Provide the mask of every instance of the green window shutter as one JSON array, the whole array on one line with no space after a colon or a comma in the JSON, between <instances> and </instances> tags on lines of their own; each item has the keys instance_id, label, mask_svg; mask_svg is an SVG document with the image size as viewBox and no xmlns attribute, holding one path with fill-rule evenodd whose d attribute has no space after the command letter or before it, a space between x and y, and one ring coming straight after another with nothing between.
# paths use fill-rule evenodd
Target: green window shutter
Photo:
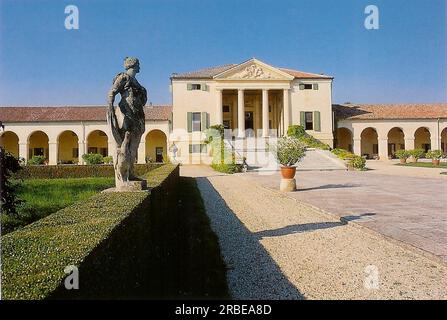
<instances>
[{"instance_id":1,"label":"green window shutter","mask_svg":"<svg viewBox=\"0 0 447 320\"><path fill-rule=\"evenodd\" d=\"M189 83L187 85L187 90L192 90L192 85L193 84Z\"/></svg>"},{"instance_id":2,"label":"green window shutter","mask_svg":"<svg viewBox=\"0 0 447 320\"><path fill-rule=\"evenodd\" d=\"M201 153L207 153L207 145L205 144L201 144Z\"/></svg>"},{"instance_id":3,"label":"green window shutter","mask_svg":"<svg viewBox=\"0 0 447 320\"><path fill-rule=\"evenodd\" d=\"M173 113L171 112L169 116L169 121L168 119L169 125L169 132L172 132L173 128Z\"/></svg>"},{"instance_id":4,"label":"green window shutter","mask_svg":"<svg viewBox=\"0 0 447 320\"><path fill-rule=\"evenodd\" d=\"M201 90L204 91L208 91L208 86L206 84L202 84L201 86Z\"/></svg>"},{"instance_id":5,"label":"green window shutter","mask_svg":"<svg viewBox=\"0 0 447 320\"><path fill-rule=\"evenodd\" d=\"M207 113L207 119L206 128L209 129L210 127L210 115L211 114Z\"/></svg>"},{"instance_id":6,"label":"green window shutter","mask_svg":"<svg viewBox=\"0 0 447 320\"><path fill-rule=\"evenodd\" d=\"M318 83L314 83L313 86L313 90L318 90L319 88L319 87Z\"/></svg>"},{"instance_id":7,"label":"green window shutter","mask_svg":"<svg viewBox=\"0 0 447 320\"><path fill-rule=\"evenodd\" d=\"M302 111L300 113L300 125L304 127L305 125L305 113L306 112Z\"/></svg>"},{"instance_id":8,"label":"green window shutter","mask_svg":"<svg viewBox=\"0 0 447 320\"><path fill-rule=\"evenodd\" d=\"M304 90L305 89L305 85L303 84L299 84L299 90Z\"/></svg>"},{"instance_id":9,"label":"green window shutter","mask_svg":"<svg viewBox=\"0 0 447 320\"><path fill-rule=\"evenodd\" d=\"M187 115L187 130L188 132L192 132L192 112L188 112Z\"/></svg>"},{"instance_id":10,"label":"green window shutter","mask_svg":"<svg viewBox=\"0 0 447 320\"><path fill-rule=\"evenodd\" d=\"M189 144L189 153L192 153L193 147L193 145L191 144Z\"/></svg>"},{"instance_id":11,"label":"green window shutter","mask_svg":"<svg viewBox=\"0 0 447 320\"><path fill-rule=\"evenodd\" d=\"M201 130L203 131L207 129L208 129L208 114L206 112L202 112L201 115Z\"/></svg>"},{"instance_id":12,"label":"green window shutter","mask_svg":"<svg viewBox=\"0 0 447 320\"><path fill-rule=\"evenodd\" d=\"M321 131L321 127L320 112L318 111L314 111L313 124L314 131Z\"/></svg>"}]
</instances>

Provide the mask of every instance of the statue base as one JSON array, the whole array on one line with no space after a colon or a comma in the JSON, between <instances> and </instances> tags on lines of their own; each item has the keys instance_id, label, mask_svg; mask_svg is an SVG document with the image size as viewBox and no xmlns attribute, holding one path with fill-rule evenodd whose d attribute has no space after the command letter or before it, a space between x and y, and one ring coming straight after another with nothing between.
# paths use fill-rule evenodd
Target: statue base
<instances>
[{"instance_id":1,"label":"statue base","mask_svg":"<svg viewBox=\"0 0 447 320\"><path fill-rule=\"evenodd\" d=\"M110 188L103 191L101 192L135 192L148 191L147 182L146 180L142 180L140 181L130 181L122 183L114 188Z\"/></svg>"}]
</instances>

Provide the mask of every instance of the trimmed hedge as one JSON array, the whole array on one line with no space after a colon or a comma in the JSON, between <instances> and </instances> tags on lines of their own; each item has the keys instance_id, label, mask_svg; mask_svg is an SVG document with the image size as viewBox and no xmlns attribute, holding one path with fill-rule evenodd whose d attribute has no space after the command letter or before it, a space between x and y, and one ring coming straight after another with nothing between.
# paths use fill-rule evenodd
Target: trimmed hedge
<instances>
[{"instance_id":1,"label":"trimmed hedge","mask_svg":"<svg viewBox=\"0 0 447 320\"><path fill-rule=\"evenodd\" d=\"M145 282L146 268L150 264L151 254L151 212L162 212L175 194L175 187L178 183L179 172L178 166L165 165L148 173L148 185L153 189L149 192L119 193L101 193L84 202L74 204L25 227L2 237L2 299L35 299L114 298L119 297L125 292L132 296L139 296L139 289ZM64 286L65 277L64 268L73 264L79 268L80 290L66 290Z\"/></svg>"},{"instance_id":2,"label":"trimmed hedge","mask_svg":"<svg viewBox=\"0 0 447 320\"><path fill-rule=\"evenodd\" d=\"M44 165L42 166L24 166L23 169L12 177L14 179L46 179L69 178L101 177L114 177L114 170L113 165ZM163 165L161 164L150 163L146 164L135 164L135 172L137 176L142 176L148 172Z\"/></svg>"}]
</instances>

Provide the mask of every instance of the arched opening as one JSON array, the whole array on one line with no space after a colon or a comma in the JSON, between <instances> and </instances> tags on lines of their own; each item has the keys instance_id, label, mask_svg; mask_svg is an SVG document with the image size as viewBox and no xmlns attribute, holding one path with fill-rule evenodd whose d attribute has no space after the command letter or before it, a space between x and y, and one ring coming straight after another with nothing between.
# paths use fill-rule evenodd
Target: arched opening
<instances>
[{"instance_id":1,"label":"arched opening","mask_svg":"<svg viewBox=\"0 0 447 320\"><path fill-rule=\"evenodd\" d=\"M444 153L447 153L447 128L444 128L441 133L441 148Z\"/></svg>"},{"instance_id":2,"label":"arched opening","mask_svg":"<svg viewBox=\"0 0 447 320\"><path fill-rule=\"evenodd\" d=\"M100 154L105 157L106 156L108 156L108 138L106 133L100 130L95 130L90 133L87 138L87 153L92 154Z\"/></svg>"},{"instance_id":3,"label":"arched opening","mask_svg":"<svg viewBox=\"0 0 447 320\"><path fill-rule=\"evenodd\" d=\"M78 136L72 131L68 130L61 133L58 138L58 163L63 164L73 164L78 163L79 159L79 151Z\"/></svg>"},{"instance_id":4,"label":"arched opening","mask_svg":"<svg viewBox=\"0 0 447 320\"><path fill-rule=\"evenodd\" d=\"M0 146L7 152L8 152L18 159L19 156L19 139L17 135L14 132L10 131L6 131L0 135Z\"/></svg>"},{"instance_id":5,"label":"arched opening","mask_svg":"<svg viewBox=\"0 0 447 320\"><path fill-rule=\"evenodd\" d=\"M349 129L345 128L338 128L336 134L337 144L337 148L340 148L348 151L353 152L353 137L352 133Z\"/></svg>"},{"instance_id":6,"label":"arched opening","mask_svg":"<svg viewBox=\"0 0 447 320\"><path fill-rule=\"evenodd\" d=\"M388 133L388 155L394 158L395 156L396 151L400 150L405 149L405 136L403 130L400 128L396 127L391 129Z\"/></svg>"},{"instance_id":7,"label":"arched opening","mask_svg":"<svg viewBox=\"0 0 447 320\"><path fill-rule=\"evenodd\" d=\"M145 141L145 145L146 149L145 152L146 158L146 162L167 162L167 138L164 132L160 130L151 130L147 135Z\"/></svg>"},{"instance_id":8,"label":"arched opening","mask_svg":"<svg viewBox=\"0 0 447 320\"><path fill-rule=\"evenodd\" d=\"M29 136L28 141L29 144L28 159L30 159L34 156L44 156L47 162L48 162L49 156L49 140L48 135L41 131L35 131Z\"/></svg>"},{"instance_id":9,"label":"arched opening","mask_svg":"<svg viewBox=\"0 0 447 320\"><path fill-rule=\"evenodd\" d=\"M366 156L367 159L377 159L378 155L378 135L375 129L373 128L367 128L362 131L361 136L361 152L362 156Z\"/></svg>"},{"instance_id":10,"label":"arched opening","mask_svg":"<svg viewBox=\"0 0 447 320\"><path fill-rule=\"evenodd\" d=\"M416 130L414 135L415 141L415 149L424 149L426 153L427 152L431 149L431 143L430 138L431 140L431 135L429 129L425 127L421 127Z\"/></svg>"}]
</instances>

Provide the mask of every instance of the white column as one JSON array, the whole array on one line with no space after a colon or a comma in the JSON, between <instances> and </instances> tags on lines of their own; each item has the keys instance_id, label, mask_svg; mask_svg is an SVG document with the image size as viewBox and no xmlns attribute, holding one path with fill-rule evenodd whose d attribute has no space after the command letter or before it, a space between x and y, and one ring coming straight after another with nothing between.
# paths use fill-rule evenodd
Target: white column
<instances>
[{"instance_id":1,"label":"white column","mask_svg":"<svg viewBox=\"0 0 447 320\"><path fill-rule=\"evenodd\" d=\"M145 158L146 156L146 148L145 141L141 141L138 148L138 156L137 163L140 164L145 164L146 162Z\"/></svg>"},{"instance_id":2,"label":"white column","mask_svg":"<svg viewBox=\"0 0 447 320\"><path fill-rule=\"evenodd\" d=\"M268 90L263 88L262 93L262 136L264 137L268 137L269 135L269 115L268 96Z\"/></svg>"},{"instance_id":3,"label":"white column","mask_svg":"<svg viewBox=\"0 0 447 320\"><path fill-rule=\"evenodd\" d=\"M290 114L289 95L289 89L284 89L283 92L283 106L284 124L284 135L288 134L287 133L288 128L290 124Z\"/></svg>"},{"instance_id":4,"label":"white column","mask_svg":"<svg viewBox=\"0 0 447 320\"><path fill-rule=\"evenodd\" d=\"M242 89L238 89L238 137L242 138L245 137L245 119L244 100L244 90Z\"/></svg>"},{"instance_id":5,"label":"white column","mask_svg":"<svg viewBox=\"0 0 447 320\"><path fill-rule=\"evenodd\" d=\"M86 143L85 141L81 141L79 142L78 143L78 164L84 164L84 161L82 157L86 152Z\"/></svg>"},{"instance_id":6,"label":"white column","mask_svg":"<svg viewBox=\"0 0 447 320\"><path fill-rule=\"evenodd\" d=\"M405 141L405 150L413 150L415 147L415 139L413 138L406 138L404 139Z\"/></svg>"},{"instance_id":7,"label":"white column","mask_svg":"<svg viewBox=\"0 0 447 320\"><path fill-rule=\"evenodd\" d=\"M218 125L222 125L223 123L223 118L222 101L222 90L218 89L217 90L217 109L216 124Z\"/></svg>"},{"instance_id":8,"label":"white column","mask_svg":"<svg viewBox=\"0 0 447 320\"><path fill-rule=\"evenodd\" d=\"M432 134L430 143L431 145L431 150L436 150L441 149L440 146L440 141L439 137L438 137L434 135L433 136Z\"/></svg>"},{"instance_id":9,"label":"white column","mask_svg":"<svg viewBox=\"0 0 447 320\"><path fill-rule=\"evenodd\" d=\"M357 139L353 139L353 153L357 155L361 156L361 139L359 138Z\"/></svg>"},{"instance_id":10,"label":"white column","mask_svg":"<svg viewBox=\"0 0 447 320\"><path fill-rule=\"evenodd\" d=\"M51 165L56 165L57 163L58 146L57 142L49 142L49 155L48 164Z\"/></svg>"},{"instance_id":11,"label":"white column","mask_svg":"<svg viewBox=\"0 0 447 320\"><path fill-rule=\"evenodd\" d=\"M388 138L379 138L378 141L378 151L380 159L381 160L388 160Z\"/></svg>"},{"instance_id":12,"label":"white column","mask_svg":"<svg viewBox=\"0 0 447 320\"><path fill-rule=\"evenodd\" d=\"M28 142L26 141L24 142L19 142L19 157L24 159L25 160L25 164L28 160Z\"/></svg>"}]
</instances>

